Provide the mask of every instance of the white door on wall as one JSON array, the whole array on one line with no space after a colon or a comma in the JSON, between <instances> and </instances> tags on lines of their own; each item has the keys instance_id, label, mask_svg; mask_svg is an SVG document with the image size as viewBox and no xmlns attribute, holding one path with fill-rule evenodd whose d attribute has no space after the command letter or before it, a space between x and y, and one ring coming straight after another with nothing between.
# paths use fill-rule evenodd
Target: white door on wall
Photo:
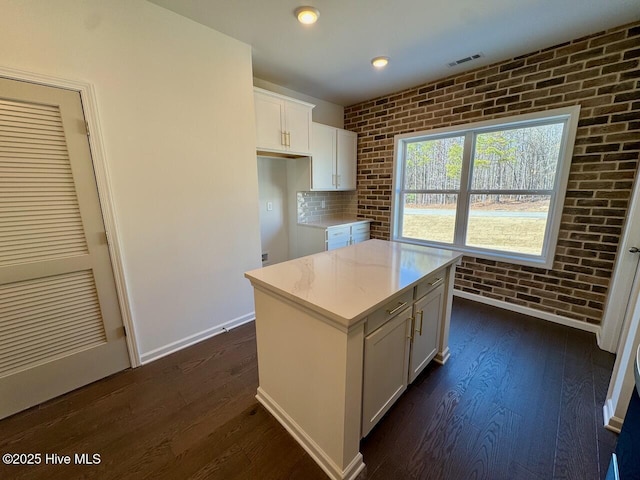
<instances>
[{"instance_id":1,"label":"white door on wall","mask_svg":"<svg viewBox=\"0 0 640 480\"><path fill-rule=\"evenodd\" d=\"M0 419L126 368L130 366L86 131L80 94L74 91L0 78Z\"/></svg>"}]
</instances>

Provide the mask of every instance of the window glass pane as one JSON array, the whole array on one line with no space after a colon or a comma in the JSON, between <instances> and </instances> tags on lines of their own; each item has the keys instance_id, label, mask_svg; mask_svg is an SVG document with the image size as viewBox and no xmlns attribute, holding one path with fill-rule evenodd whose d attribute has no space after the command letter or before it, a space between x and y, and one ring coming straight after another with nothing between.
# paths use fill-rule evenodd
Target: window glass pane
<instances>
[{"instance_id":1,"label":"window glass pane","mask_svg":"<svg viewBox=\"0 0 640 480\"><path fill-rule=\"evenodd\" d=\"M536 255L541 255L551 196L511 195L471 195L467 232L466 245L474 247Z\"/></svg>"},{"instance_id":2,"label":"window glass pane","mask_svg":"<svg viewBox=\"0 0 640 480\"><path fill-rule=\"evenodd\" d=\"M458 195L452 194L404 194L404 208L402 232L402 236L406 238L418 239L453 244L456 215L456 207Z\"/></svg>"},{"instance_id":3,"label":"window glass pane","mask_svg":"<svg viewBox=\"0 0 640 480\"><path fill-rule=\"evenodd\" d=\"M404 190L458 190L460 186L460 178L463 154L464 136L459 137L453 137L417 142L408 143L406 148Z\"/></svg>"},{"instance_id":4,"label":"window glass pane","mask_svg":"<svg viewBox=\"0 0 640 480\"><path fill-rule=\"evenodd\" d=\"M472 179L472 190L551 190L554 186L554 182L559 156L564 123L554 124L498 131L478 134L475 143Z\"/></svg>"}]
</instances>

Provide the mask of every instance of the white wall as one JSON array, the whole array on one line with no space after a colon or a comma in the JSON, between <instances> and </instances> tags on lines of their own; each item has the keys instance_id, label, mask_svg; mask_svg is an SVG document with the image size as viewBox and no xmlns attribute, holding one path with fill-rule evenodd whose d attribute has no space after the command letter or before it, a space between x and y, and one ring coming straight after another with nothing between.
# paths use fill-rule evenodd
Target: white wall
<instances>
[{"instance_id":1,"label":"white wall","mask_svg":"<svg viewBox=\"0 0 640 480\"><path fill-rule=\"evenodd\" d=\"M277 93L310 103L316 105L312 111L313 121L343 129L344 123L344 107L339 105L316 98L281 86L258 78L254 77L253 81L255 86Z\"/></svg>"},{"instance_id":2,"label":"white wall","mask_svg":"<svg viewBox=\"0 0 640 480\"><path fill-rule=\"evenodd\" d=\"M260 224L262 252L269 252L268 264L273 264L289 260L289 241L287 183L287 162L294 161L290 159L262 157L257 157L258 168ZM272 205L272 210L266 209L269 201Z\"/></svg>"},{"instance_id":3,"label":"white wall","mask_svg":"<svg viewBox=\"0 0 640 480\"><path fill-rule=\"evenodd\" d=\"M258 199L252 86L251 47L143 0L0 0L0 66L89 82L95 87L108 167L110 173L123 262L137 340L143 361L150 360L219 330L219 325L251 319L253 308L252 291L242 272L260 266Z\"/></svg>"}]
</instances>

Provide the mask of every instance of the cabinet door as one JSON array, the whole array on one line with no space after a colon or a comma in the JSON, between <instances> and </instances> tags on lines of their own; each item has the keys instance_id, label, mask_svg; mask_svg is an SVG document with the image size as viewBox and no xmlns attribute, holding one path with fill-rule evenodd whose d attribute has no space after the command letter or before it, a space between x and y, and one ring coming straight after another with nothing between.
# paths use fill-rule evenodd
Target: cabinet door
<instances>
[{"instance_id":1,"label":"cabinet door","mask_svg":"<svg viewBox=\"0 0 640 480\"><path fill-rule=\"evenodd\" d=\"M312 190L335 190L334 180L336 155L336 129L322 124L312 123L312 136L313 140L311 165L312 167L311 178Z\"/></svg>"},{"instance_id":2,"label":"cabinet door","mask_svg":"<svg viewBox=\"0 0 640 480\"><path fill-rule=\"evenodd\" d=\"M259 150L263 149L268 150L281 150L285 149L283 138L284 127L281 122L284 114L283 107L283 101L277 98L257 92L254 95L254 100L256 120L257 148Z\"/></svg>"},{"instance_id":3,"label":"cabinet door","mask_svg":"<svg viewBox=\"0 0 640 480\"><path fill-rule=\"evenodd\" d=\"M407 389L407 375L411 321L411 307L409 307L365 338L364 365L362 437L366 436L399 397Z\"/></svg>"},{"instance_id":4,"label":"cabinet door","mask_svg":"<svg viewBox=\"0 0 640 480\"><path fill-rule=\"evenodd\" d=\"M350 245L350 238L348 237L344 239L328 241L326 245L326 249L327 251L334 250L340 248L345 247Z\"/></svg>"},{"instance_id":5,"label":"cabinet door","mask_svg":"<svg viewBox=\"0 0 640 480\"><path fill-rule=\"evenodd\" d=\"M369 223L358 223L351 226L351 232L352 244L359 243L370 239L370 227Z\"/></svg>"},{"instance_id":6,"label":"cabinet door","mask_svg":"<svg viewBox=\"0 0 640 480\"><path fill-rule=\"evenodd\" d=\"M287 150L292 153L298 153L306 155L310 155L311 145L310 141L311 135L311 108L306 105L285 101L285 125L288 138L287 140L288 144Z\"/></svg>"},{"instance_id":7,"label":"cabinet door","mask_svg":"<svg viewBox=\"0 0 640 480\"><path fill-rule=\"evenodd\" d=\"M350 226L338 226L332 227L326 229L327 250L332 250L346 246L350 245Z\"/></svg>"},{"instance_id":8,"label":"cabinet door","mask_svg":"<svg viewBox=\"0 0 640 480\"><path fill-rule=\"evenodd\" d=\"M367 232L366 233L356 234L352 236L352 240L351 243L353 244L360 243L366 241L370 239L370 234L371 233Z\"/></svg>"},{"instance_id":9,"label":"cabinet door","mask_svg":"<svg viewBox=\"0 0 640 480\"><path fill-rule=\"evenodd\" d=\"M357 160L357 133L339 129L337 131L337 170L336 168L337 188L340 190L356 190Z\"/></svg>"},{"instance_id":10,"label":"cabinet door","mask_svg":"<svg viewBox=\"0 0 640 480\"><path fill-rule=\"evenodd\" d=\"M419 374L425 367L435 356L438 351L440 326L443 313L444 285L441 285L417 301L414 305L414 318L409 370L409 383L412 383Z\"/></svg>"}]
</instances>

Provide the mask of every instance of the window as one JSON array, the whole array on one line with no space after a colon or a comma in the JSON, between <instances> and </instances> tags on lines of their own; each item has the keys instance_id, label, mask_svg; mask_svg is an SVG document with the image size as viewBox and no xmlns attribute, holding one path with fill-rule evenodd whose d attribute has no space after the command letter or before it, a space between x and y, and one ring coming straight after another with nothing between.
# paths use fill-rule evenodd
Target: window
<instances>
[{"instance_id":1,"label":"window","mask_svg":"<svg viewBox=\"0 0 640 480\"><path fill-rule=\"evenodd\" d=\"M393 196L392 236L394 240L459 250L481 257L550 268L553 261L580 107L569 107L513 117L396 136Z\"/></svg>"}]
</instances>

